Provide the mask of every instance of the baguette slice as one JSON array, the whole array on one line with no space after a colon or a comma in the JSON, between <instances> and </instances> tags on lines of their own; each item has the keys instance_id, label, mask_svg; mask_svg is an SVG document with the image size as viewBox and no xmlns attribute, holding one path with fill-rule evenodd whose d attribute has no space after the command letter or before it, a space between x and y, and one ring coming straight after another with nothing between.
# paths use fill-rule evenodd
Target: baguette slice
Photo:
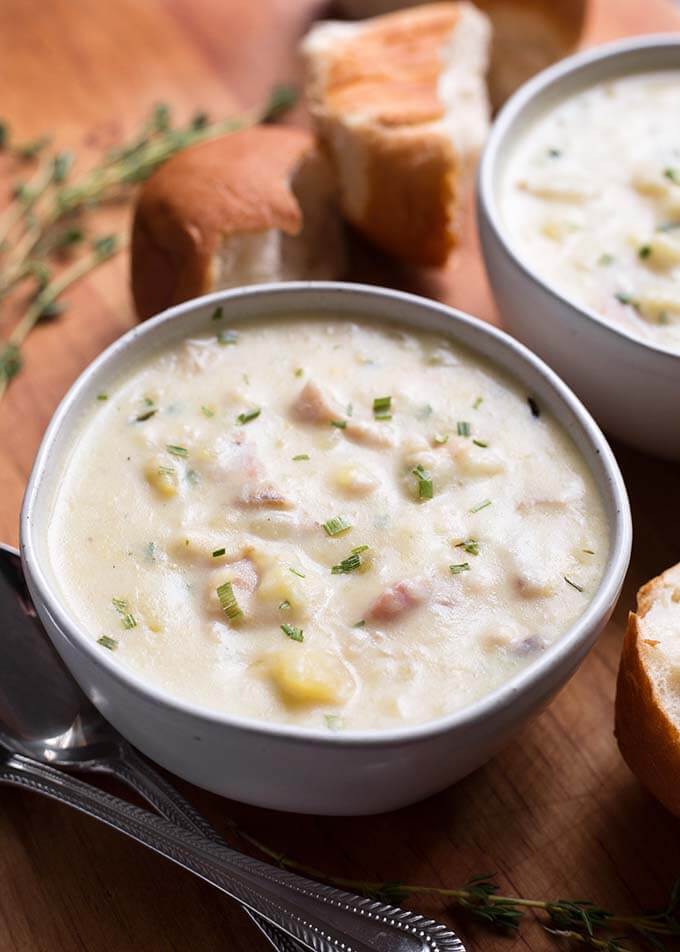
<instances>
[{"instance_id":1,"label":"baguette slice","mask_svg":"<svg viewBox=\"0 0 680 952\"><path fill-rule=\"evenodd\" d=\"M646 584L638 593L637 612L630 614L619 670L616 701L616 735L621 752L628 765L645 787L675 815L680 816L680 563Z\"/></svg>"},{"instance_id":2,"label":"baguette slice","mask_svg":"<svg viewBox=\"0 0 680 952\"><path fill-rule=\"evenodd\" d=\"M318 150L313 136L307 131L285 127L263 126L240 131L200 144L170 159L144 185L137 200L132 233L132 292L140 320L190 298L213 290L258 282L339 277L343 267L343 242L334 175L329 162Z\"/></svg>"},{"instance_id":3,"label":"baguette slice","mask_svg":"<svg viewBox=\"0 0 680 952\"><path fill-rule=\"evenodd\" d=\"M490 30L487 18L469 3L433 3L355 23L329 21L315 25L303 40L307 96L320 138L334 161L340 184L341 205L346 218L373 243L403 261L434 266L443 265L456 241L464 185L474 165L488 130L489 109L485 82Z\"/></svg>"}]
</instances>

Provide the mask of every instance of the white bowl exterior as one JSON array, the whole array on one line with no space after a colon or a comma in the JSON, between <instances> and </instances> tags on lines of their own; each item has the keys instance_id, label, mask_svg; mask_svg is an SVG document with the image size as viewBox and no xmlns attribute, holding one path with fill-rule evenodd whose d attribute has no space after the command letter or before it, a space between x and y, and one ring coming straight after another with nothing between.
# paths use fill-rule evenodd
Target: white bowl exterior
<instances>
[{"instance_id":1,"label":"white bowl exterior","mask_svg":"<svg viewBox=\"0 0 680 952\"><path fill-rule=\"evenodd\" d=\"M569 95L596 82L631 72L680 67L680 37L643 37L578 54L541 73L518 91L499 115L482 157L478 182L478 216L483 256L492 289L505 326L550 364L574 390L608 433L642 451L670 459L680 459L680 426L677 419L680 402L680 355L648 344L608 323L606 319L576 304L551 287L513 250L511 238L505 234L498 202L504 162L533 120Z\"/></svg>"},{"instance_id":2,"label":"white bowl exterior","mask_svg":"<svg viewBox=\"0 0 680 952\"><path fill-rule=\"evenodd\" d=\"M21 525L22 559L36 608L62 658L97 708L127 739L156 762L189 781L224 796L275 809L322 814L351 815L388 811L437 792L484 763L533 715L541 709L572 674L610 616L621 587L630 552L630 514L620 472L600 432L562 382L523 347L494 328L444 307L409 295L362 286L312 283L266 286L222 293L185 304L131 331L94 362L67 395L51 423L37 457L26 494ZM74 424L101 389L107 389L124 367L187 333L203 328L218 302L229 324L260 315L329 313L378 317L442 332L485 355L519 380L571 434L589 465L603 497L612 533L610 561L599 591L578 623L540 658L502 688L460 712L431 723L394 731L332 734L222 715L179 701L144 683L98 647L61 605L48 557L46 534L55 489L72 440Z\"/></svg>"}]
</instances>

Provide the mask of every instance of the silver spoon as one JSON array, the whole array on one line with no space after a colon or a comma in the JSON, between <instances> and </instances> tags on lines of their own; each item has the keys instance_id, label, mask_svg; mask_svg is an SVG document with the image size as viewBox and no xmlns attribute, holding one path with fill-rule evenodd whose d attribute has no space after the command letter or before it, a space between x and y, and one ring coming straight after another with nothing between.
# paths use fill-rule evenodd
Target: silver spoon
<instances>
[{"instance_id":1,"label":"silver spoon","mask_svg":"<svg viewBox=\"0 0 680 952\"><path fill-rule=\"evenodd\" d=\"M459 938L445 927L404 910L339 891L253 859L228 848L202 817L114 731L84 696L53 650L32 607L16 550L0 545L0 610L3 663L0 667L0 781L35 790L98 818L200 876L242 903L275 948L288 952L297 952L302 944L319 952L369 952L465 952ZM55 765L113 774L132 786L174 823L154 815L56 769Z\"/></svg>"}]
</instances>

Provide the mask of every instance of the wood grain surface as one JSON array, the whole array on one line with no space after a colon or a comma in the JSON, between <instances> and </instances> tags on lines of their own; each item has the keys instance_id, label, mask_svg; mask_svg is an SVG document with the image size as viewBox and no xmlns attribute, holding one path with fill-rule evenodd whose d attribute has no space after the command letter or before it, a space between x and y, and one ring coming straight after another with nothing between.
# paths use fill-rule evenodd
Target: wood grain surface
<instances>
[{"instance_id":1,"label":"wood grain surface","mask_svg":"<svg viewBox=\"0 0 680 952\"><path fill-rule=\"evenodd\" d=\"M615 447L631 494L635 531L634 560L614 619L581 669L552 706L486 767L429 802L379 818L325 819L276 814L228 802L180 783L182 789L220 830L229 816L271 846L331 873L353 877L457 885L477 872L496 871L505 891L531 898L586 897L626 913L660 905L680 868L680 825L642 791L619 757L612 733L614 683L623 627L638 584L680 558L680 468ZM59 146L76 146L84 161L135 127L156 100L171 102L183 117L199 106L218 116L261 101L274 81L296 78L295 42L321 7L312 0L0 0L0 110L23 139L53 128ZM76 952L264 950L266 946L242 913L214 890L98 824L31 794L0 790L0 952ZM20 500L38 441L58 400L88 360L133 323L125 256L121 256L71 293L68 315L37 330L26 348L26 366L0 407L0 539L16 543ZM366 249L359 249L352 276L429 293L492 321L496 318L480 263L471 214L465 243L443 273L400 273ZM680 28L680 19L667 0L592 0L585 40L589 43L628 33ZM549 949L552 943L536 924L514 938L500 938L472 928L438 902L424 901L413 906L451 922L469 942L469 950ZM127 226L126 209L105 212L102 229ZM0 163L0 183L8 182L10 169L5 158Z\"/></svg>"}]
</instances>

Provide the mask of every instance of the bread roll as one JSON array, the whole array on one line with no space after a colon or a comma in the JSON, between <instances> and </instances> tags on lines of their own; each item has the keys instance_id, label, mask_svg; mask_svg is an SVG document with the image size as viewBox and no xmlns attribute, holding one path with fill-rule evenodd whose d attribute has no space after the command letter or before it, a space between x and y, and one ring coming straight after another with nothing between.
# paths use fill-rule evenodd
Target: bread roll
<instances>
[{"instance_id":1,"label":"bread roll","mask_svg":"<svg viewBox=\"0 0 680 952\"><path fill-rule=\"evenodd\" d=\"M619 670L616 701L616 735L620 749L630 768L649 791L675 815L680 816L680 563L643 586L638 593L637 612L630 614Z\"/></svg>"},{"instance_id":2,"label":"bread roll","mask_svg":"<svg viewBox=\"0 0 680 952\"><path fill-rule=\"evenodd\" d=\"M132 292L140 320L190 298L218 289L252 283L282 280L335 278L341 274L343 263L341 222L337 210L334 177L329 163L320 153L310 132L286 127L260 126L230 134L181 152L162 166L141 189L135 211L132 235Z\"/></svg>"},{"instance_id":3,"label":"bread roll","mask_svg":"<svg viewBox=\"0 0 680 952\"><path fill-rule=\"evenodd\" d=\"M487 133L489 113L484 79L490 32L487 18L469 3L434 3L356 23L328 21L315 25L301 44L306 67L306 93L320 138L334 161L340 184L341 205L346 218L372 242L405 262L442 266L455 243L463 189Z\"/></svg>"},{"instance_id":4,"label":"bread roll","mask_svg":"<svg viewBox=\"0 0 680 952\"><path fill-rule=\"evenodd\" d=\"M584 28L587 4L585 0L476 0L476 4L490 17L493 29L493 37L489 78L490 93L493 106L497 108L526 80L553 62L569 54L576 47ZM354 18L374 16L417 4L421 0L336 0L336 7L341 13Z\"/></svg>"}]
</instances>

